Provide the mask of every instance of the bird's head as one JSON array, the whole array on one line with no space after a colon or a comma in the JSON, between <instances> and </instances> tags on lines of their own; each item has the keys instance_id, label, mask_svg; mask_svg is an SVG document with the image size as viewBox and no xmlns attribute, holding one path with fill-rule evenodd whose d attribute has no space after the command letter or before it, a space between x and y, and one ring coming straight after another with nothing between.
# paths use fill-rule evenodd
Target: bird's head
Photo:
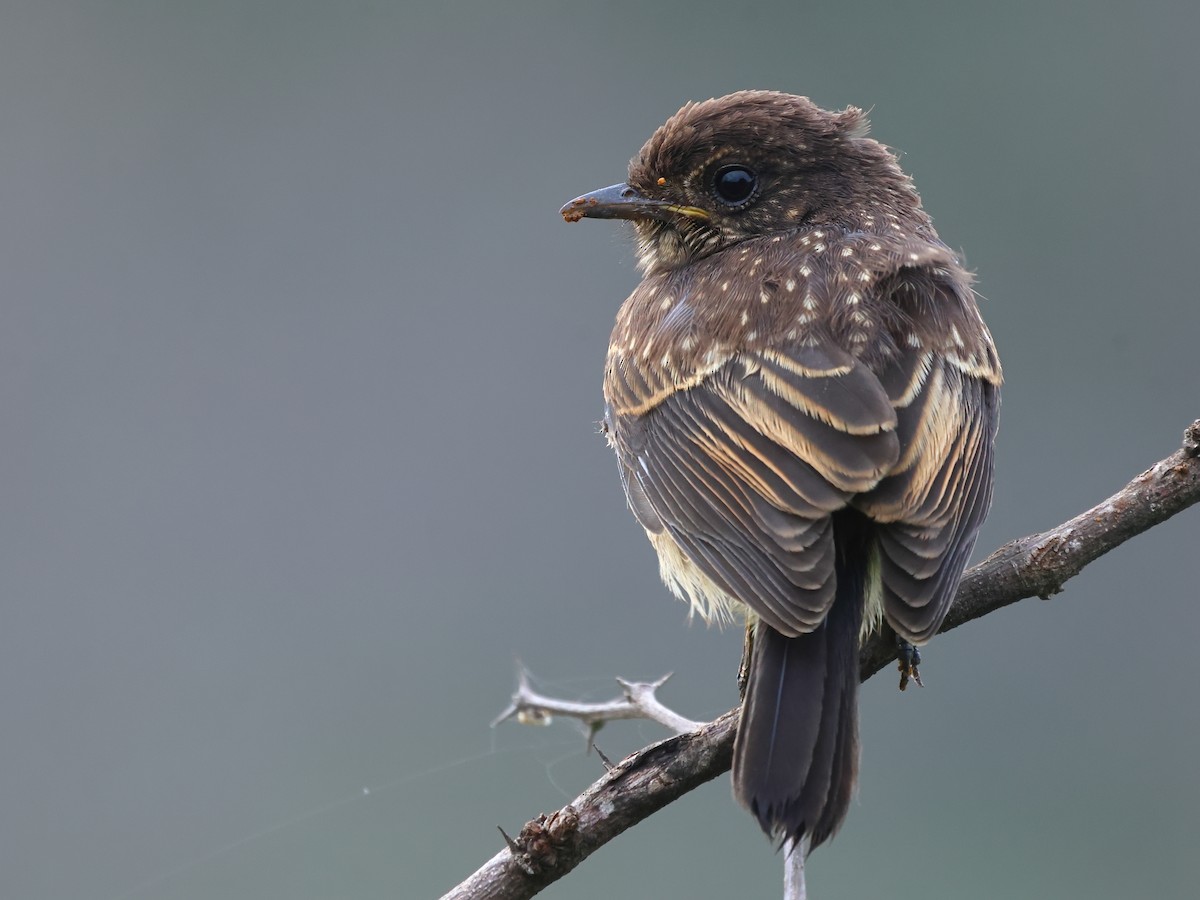
<instances>
[{"instance_id":1,"label":"bird's head","mask_svg":"<svg viewBox=\"0 0 1200 900\"><path fill-rule=\"evenodd\" d=\"M866 136L868 126L863 112L853 106L837 113L823 110L804 97L769 91L745 91L702 102L687 104L656 131L629 165L628 181L578 197L560 210L569 222L585 217L631 219L637 232L639 265L645 273L673 269L745 240L808 226L828 224L858 227L885 224L888 217L908 215L919 208L919 197L887 148Z\"/></svg>"}]
</instances>

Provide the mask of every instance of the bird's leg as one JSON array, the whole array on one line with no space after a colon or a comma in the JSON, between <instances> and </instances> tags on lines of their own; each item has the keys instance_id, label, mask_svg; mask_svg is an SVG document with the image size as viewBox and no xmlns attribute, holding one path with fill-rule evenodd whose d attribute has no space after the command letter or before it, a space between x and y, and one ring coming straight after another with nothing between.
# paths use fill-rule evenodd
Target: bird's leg
<instances>
[{"instance_id":1,"label":"bird's leg","mask_svg":"<svg viewBox=\"0 0 1200 900\"><path fill-rule=\"evenodd\" d=\"M740 698L744 701L750 672L753 649L755 621L748 619L745 625L743 652L737 675L737 684Z\"/></svg>"},{"instance_id":2,"label":"bird's leg","mask_svg":"<svg viewBox=\"0 0 1200 900\"><path fill-rule=\"evenodd\" d=\"M924 687L919 672L919 665L921 661L921 656L918 648L900 637L896 636L898 669L900 673L899 689L903 692L907 687L910 679L920 687Z\"/></svg>"}]
</instances>

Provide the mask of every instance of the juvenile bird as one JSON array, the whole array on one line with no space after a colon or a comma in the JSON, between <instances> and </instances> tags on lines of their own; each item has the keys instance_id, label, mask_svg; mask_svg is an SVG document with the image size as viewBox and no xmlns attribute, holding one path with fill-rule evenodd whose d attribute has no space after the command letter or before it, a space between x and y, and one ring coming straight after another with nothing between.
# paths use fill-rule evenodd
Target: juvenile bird
<instances>
[{"instance_id":1,"label":"juvenile bird","mask_svg":"<svg viewBox=\"0 0 1200 900\"><path fill-rule=\"evenodd\" d=\"M619 311L605 362L605 425L630 508L658 553L662 580L704 620L724 620L744 611L752 637L746 690L733 759L733 791L771 837L810 850L834 834L846 815L858 768L857 708L859 642L887 621L909 652L939 631L990 503L1002 368L963 267L936 233L913 185L888 149L869 137L861 110L826 111L800 96L749 90L685 106L654 133L629 166L627 182L581 196L561 209L568 222L587 217L632 220L643 279Z\"/></svg>"}]
</instances>

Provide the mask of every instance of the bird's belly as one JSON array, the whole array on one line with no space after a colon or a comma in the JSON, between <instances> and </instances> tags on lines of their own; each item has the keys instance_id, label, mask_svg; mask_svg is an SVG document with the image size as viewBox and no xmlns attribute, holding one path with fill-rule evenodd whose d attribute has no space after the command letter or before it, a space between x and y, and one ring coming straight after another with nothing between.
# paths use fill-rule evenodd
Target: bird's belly
<instances>
[{"instance_id":1,"label":"bird's belly","mask_svg":"<svg viewBox=\"0 0 1200 900\"><path fill-rule=\"evenodd\" d=\"M646 532L658 556L661 579L676 596L689 604L689 616L698 615L705 623L722 625L739 619L747 613L747 606L719 586L689 558L665 529L658 533Z\"/></svg>"}]
</instances>

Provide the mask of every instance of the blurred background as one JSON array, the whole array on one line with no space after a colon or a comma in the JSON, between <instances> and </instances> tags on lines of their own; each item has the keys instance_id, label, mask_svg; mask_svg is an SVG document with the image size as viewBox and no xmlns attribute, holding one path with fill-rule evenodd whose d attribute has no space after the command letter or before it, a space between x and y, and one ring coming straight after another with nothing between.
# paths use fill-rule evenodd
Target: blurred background
<instances>
[{"instance_id":1,"label":"blurred background","mask_svg":"<svg viewBox=\"0 0 1200 900\"><path fill-rule=\"evenodd\" d=\"M584 700L611 696L613 680L675 673L662 698L688 717L711 718L733 705L741 635L694 626L658 582L653 553L625 507L612 457L597 433L602 358L615 309L637 280L627 235L611 224L563 225L557 207L581 192L618 181L639 145L684 102L751 87L806 93L826 107L870 107L875 135L902 154L945 241L964 251L1007 368L997 494L977 555L1082 511L1173 450L1200 409L1195 233L1199 6L1190 3L924 4L532 3L8 2L0 15L0 414L5 424L0 557L0 896L24 900L438 897L502 847L498 831L566 803L602 772L574 724L488 726L510 697L519 658L546 692ZM926 690L899 694L890 671L864 687L862 786L844 831L809 862L812 897L1192 897L1200 814L1200 725L1194 687L1200 511L1191 510L1094 564L1050 602L1027 601L935 641L926 654ZM545 894L557 898L778 896L781 859L730 797L727 776L690 795L606 848ZM602 730L598 744L615 759L665 734L654 724L630 724Z\"/></svg>"}]
</instances>

